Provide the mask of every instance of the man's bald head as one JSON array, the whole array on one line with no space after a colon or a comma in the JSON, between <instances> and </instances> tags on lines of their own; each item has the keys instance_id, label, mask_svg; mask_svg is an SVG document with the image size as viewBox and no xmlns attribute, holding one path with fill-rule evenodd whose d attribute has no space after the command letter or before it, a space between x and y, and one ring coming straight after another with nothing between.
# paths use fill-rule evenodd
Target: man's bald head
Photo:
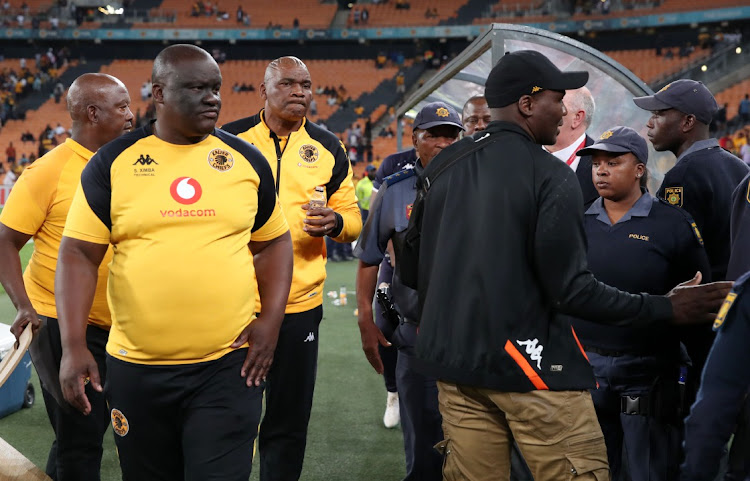
<instances>
[{"instance_id":1,"label":"man's bald head","mask_svg":"<svg viewBox=\"0 0 750 481\"><path fill-rule=\"evenodd\" d=\"M152 84L165 84L171 73L176 75L175 67L185 62L190 62L198 60L209 60L218 66L213 58L208 52L194 45L186 44L178 44L167 47L158 54L154 62L152 70Z\"/></svg>"},{"instance_id":2,"label":"man's bald head","mask_svg":"<svg viewBox=\"0 0 750 481\"><path fill-rule=\"evenodd\" d=\"M308 70L304 62L298 58L293 56L284 56L276 59L270 62L265 71L264 78L264 83L268 83L275 74L283 68L297 67L306 70Z\"/></svg>"},{"instance_id":3,"label":"man's bald head","mask_svg":"<svg viewBox=\"0 0 750 481\"><path fill-rule=\"evenodd\" d=\"M127 90L124 84L117 78L107 74L99 73L88 73L80 76L71 84L67 94L67 107L72 120L75 122L80 122L85 121L88 117L88 107L92 105L99 105L105 103L114 90Z\"/></svg>"},{"instance_id":4,"label":"man's bald head","mask_svg":"<svg viewBox=\"0 0 750 481\"><path fill-rule=\"evenodd\" d=\"M70 86L67 96L67 107L73 122L71 132L71 138L91 151L94 152L107 143L133 128L133 115L130 109L130 97L124 84L118 79L110 75L99 73L88 73L80 76Z\"/></svg>"}]
</instances>

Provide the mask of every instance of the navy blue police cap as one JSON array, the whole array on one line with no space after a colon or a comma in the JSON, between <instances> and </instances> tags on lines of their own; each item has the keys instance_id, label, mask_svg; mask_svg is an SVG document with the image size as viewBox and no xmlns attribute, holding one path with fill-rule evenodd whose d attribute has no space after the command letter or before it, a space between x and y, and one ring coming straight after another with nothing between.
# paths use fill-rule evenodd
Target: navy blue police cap
<instances>
[{"instance_id":1,"label":"navy blue police cap","mask_svg":"<svg viewBox=\"0 0 750 481\"><path fill-rule=\"evenodd\" d=\"M416 116L413 126L414 129L421 129L425 130L434 127L442 125L449 125L457 127L463 130L463 126L459 114L450 106L443 102L432 102L423 107Z\"/></svg>"},{"instance_id":2,"label":"navy blue police cap","mask_svg":"<svg viewBox=\"0 0 750 481\"><path fill-rule=\"evenodd\" d=\"M561 91L577 89L584 86L588 82L589 74L585 71L573 71L563 72L541 53L533 50L520 50L504 54L492 69L485 83L485 97L490 108L499 108L515 103L524 95L531 95L544 90L550 90Z\"/></svg>"},{"instance_id":3,"label":"navy blue police cap","mask_svg":"<svg viewBox=\"0 0 750 481\"><path fill-rule=\"evenodd\" d=\"M714 96L702 82L686 79L680 79L666 85L654 95L634 98L634 103L642 109L650 111L659 111L673 108L685 114L693 115L702 123L708 125L719 108Z\"/></svg>"},{"instance_id":4,"label":"navy blue police cap","mask_svg":"<svg viewBox=\"0 0 750 481\"><path fill-rule=\"evenodd\" d=\"M633 153L639 162L646 164L648 159L648 149L646 140L630 127L618 126L606 130L595 143L578 151L577 156L591 155L597 151L602 151L614 153Z\"/></svg>"}]
</instances>

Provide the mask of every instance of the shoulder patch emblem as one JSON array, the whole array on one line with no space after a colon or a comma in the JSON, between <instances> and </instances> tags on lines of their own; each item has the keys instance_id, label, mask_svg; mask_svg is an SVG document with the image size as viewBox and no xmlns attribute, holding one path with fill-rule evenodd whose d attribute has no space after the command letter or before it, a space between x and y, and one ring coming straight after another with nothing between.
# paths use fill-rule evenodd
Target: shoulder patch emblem
<instances>
[{"instance_id":1,"label":"shoulder patch emblem","mask_svg":"<svg viewBox=\"0 0 750 481\"><path fill-rule=\"evenodd\" d=\"M683 203L683 187L666 187L665 190L665 200L671 205L682 207Z\"/></svg>"},{"instance_id":2,"label":"shoulder patch emblem","mask_svg":"<svg viewBox=\"0 0 750 481\"><path fill-rule=\"evenodd\" d=\"M234 163L234 159L230 152L218 148L211 151L208 156L208 162L211 167L220 172L225 172L229 170L233 167Z\"/></svg>"},{"instance_id":3,"label":"shoulder patch emblem","mask_svg":"<svg viewBox=\"0 0 750 481\"><path fill-rule=\"evenodd\" d=\"M715 320L713 325L713 329L716 330L722 326L729 311L733 303L737 296L737 293L733 292L730 292L724 301Z\"/></svg>"},{"instance_id":4,"label":"shoulder patch emblem","mask_svg":"<svg viewBox=\"0 0 750 481\"><path fill-rule=\"evenodd\" d=\"M704 243L702 237L698 228L695 222L691 222L691 225L695 234L696 238L698 241L700 245L704 245Z\"/></svg>"},{"instance_id":5,"label":"shoulder patch emblem","mask_svg":"<svg viewBox=\"0 0 750 481\"><path fill-rule=\"evenodd\" d=\"M313 163L317 161L319 157L319 153L317 147L310 144L306 144L299 148L299 155L305 162L309 163Z\"/></svg>"},{"instance_id":6,"label":"shoulder patch emblem","mask_svg":"<svg viewBox=\"0 0 750 481\"><path fill-rule=\"evenodd\" d=\"M127 419L121 411L117 409L111 409L111 416L112 426L115 433L120 436L123 437L128 434L129 430L129 424Z\"/></svg>"}]
</instances>

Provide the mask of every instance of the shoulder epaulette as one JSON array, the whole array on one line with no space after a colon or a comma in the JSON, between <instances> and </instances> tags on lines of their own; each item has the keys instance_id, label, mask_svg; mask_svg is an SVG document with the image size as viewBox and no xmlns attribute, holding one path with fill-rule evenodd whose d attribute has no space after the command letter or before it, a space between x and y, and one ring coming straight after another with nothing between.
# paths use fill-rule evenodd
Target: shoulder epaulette
<instances>
[{"instance_id":1,"label":"shoulder epaulette","mask_svg":"<svg viewBox=\"0 0 750 481\"><path fill-rule=\"evenodd\" d=\"M713 325L713 330L719 330L725 322L728 314L738 296L744 289L750 278L750 272L747 272L735 281L734 285L731 291L725 299L718 313Z\"/></svg>"},{"instance_id":2,"label":"shoulder epaulette","mask_svg":"<svg viewBox=\"0 0 750 481\"><path fill-rule=\"evenodd\" d=\"M416 175L416 171L413 169L402 169L402 170L383 179L383 185L391 186L399 182L414 176Z\"/></svg>"}]
</instances>

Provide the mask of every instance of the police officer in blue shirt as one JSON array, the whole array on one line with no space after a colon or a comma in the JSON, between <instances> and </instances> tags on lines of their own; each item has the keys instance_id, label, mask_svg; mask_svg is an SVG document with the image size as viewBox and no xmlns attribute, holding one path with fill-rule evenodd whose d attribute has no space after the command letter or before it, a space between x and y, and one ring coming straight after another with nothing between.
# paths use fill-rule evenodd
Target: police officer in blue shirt
<instances>
[{"instance_id":1,"label":"police officer in blue shirt","mask_svg":"<svg viewBox=\"0 0 750 481\"><path fill-rule=\"evenodd\" d=\"M710 269L699 230L688 213L650 195L645 189L648 151L646 141L631 128L615 127L604 132L594 144L578 151L578 155L591 155L593 182L600 196L585 213L584 223L588 244L587 256L589 268L596 278L614 287L633 293L666 294L672 286L689 279L699 271L709 275ZM623 443L628 456L627 463L632 481L675 480L678 472L680 439L679 412L680 342L674 329L666 325L656 328L613 327L605 324L575 319L573 324L594 371L599 386L591 393L605 440L613 479L619 479L623 463Z\"/></svg>"},{"instance_id":2,"label":"police officer in blue shirt","mask_svg":"<svg viewBox=\"0 0 750 481\"><path fill-rule=\"evenodd\" d=\"M385 412L383 418L384 425L388 428L395 428L400 420L398 400L398 387L395 373L397 360L397 349L392 346L379 345L378 350L383 366L383 377L388 394ZM373 183L372 197L374 198L384 179L404 169L413 169L417 159L416 149L412 147L408 150L397 152L386 157L378 168ZM384 315L380 304L376 302L374 310L375 323L388 340L393 333L393 329ZM393 276L393 269L391 265L390 255L387 253L381 264L377 281L378 286L385 284L389 285Z\"/></svg>"},{"instance_id":3,"label":"police officer in blue shirt","mask_svg":"<svg viewBox=\"0 0 750 481\"><path fill-rule=\"evenodd\" d=\"M693 218L704 237L705 247L711 266L711 281L721 281L727 279L727 270L730 253L730 224L731 196L736 187L748 173L748 166L735 156L721 148L716 139L710 138L709 125L718 107L716 100L708 89L700 82L687 79L680 79L667 85L654 95L632 99L637 106L652 113L647 125L649 139L657 151L671 151L677 158L675 166L666 173L657 195L671 204L685 209ZM702 369L714 336L709 326L698 325L680 328L680 337L686 347L692 363L687 382L688 399L692 401L697 390Z\"/></svg>"},{"instance_id":4,"label":"police officer in blue shirt","mask_svg":"<svg viewBox=\"0 0 750 481\"><path fill-rule=\"evenodd\" d=\"M460 118L453 108L442 102L433 102L423 107L415 118L412 139L418 159L413 169L407 169L385 178L371 205L370 214L354 252L360 260L357 275L357 298L362 345L368 360L378 373L383 373L383 366L378 351L378 345L386 346L390 344L373 321L372 304L379 265L384 258L388 242L392 242L396 263L403 243L416 193L417 176L440 151L456 141L463 129ZM439 413L435 380L421 375L413 369L414 347L416 341L418 308L417 292L404 286L395 274L390 285L393 302L402 320L390 339L399 348L396 372L407 469L406 480L436 481L442 479L442 459L433 446L442 440L441 417Z\"/></svg>"},{"instance_id":5,"label":"police officer in blue shirt","mask_svg":"<svg viewBox=\"0 0 750 481\"><path fill-rule=\"evenodd\" d=\"M750 350L747 343L750 338L750 271L737 280L732 291L727 297L717 317L713 327L718 333L706 362L698 395L685 422L685 458L681 468L680 481L712 481L717 474L725 446L735 428L740 410L750 392L750 376L747 368L750 364ZM741 453L744 463L748 463L748 452ZM728 477L724 479L740 480L745 478Z\"/></svg>"}]
</instances>

